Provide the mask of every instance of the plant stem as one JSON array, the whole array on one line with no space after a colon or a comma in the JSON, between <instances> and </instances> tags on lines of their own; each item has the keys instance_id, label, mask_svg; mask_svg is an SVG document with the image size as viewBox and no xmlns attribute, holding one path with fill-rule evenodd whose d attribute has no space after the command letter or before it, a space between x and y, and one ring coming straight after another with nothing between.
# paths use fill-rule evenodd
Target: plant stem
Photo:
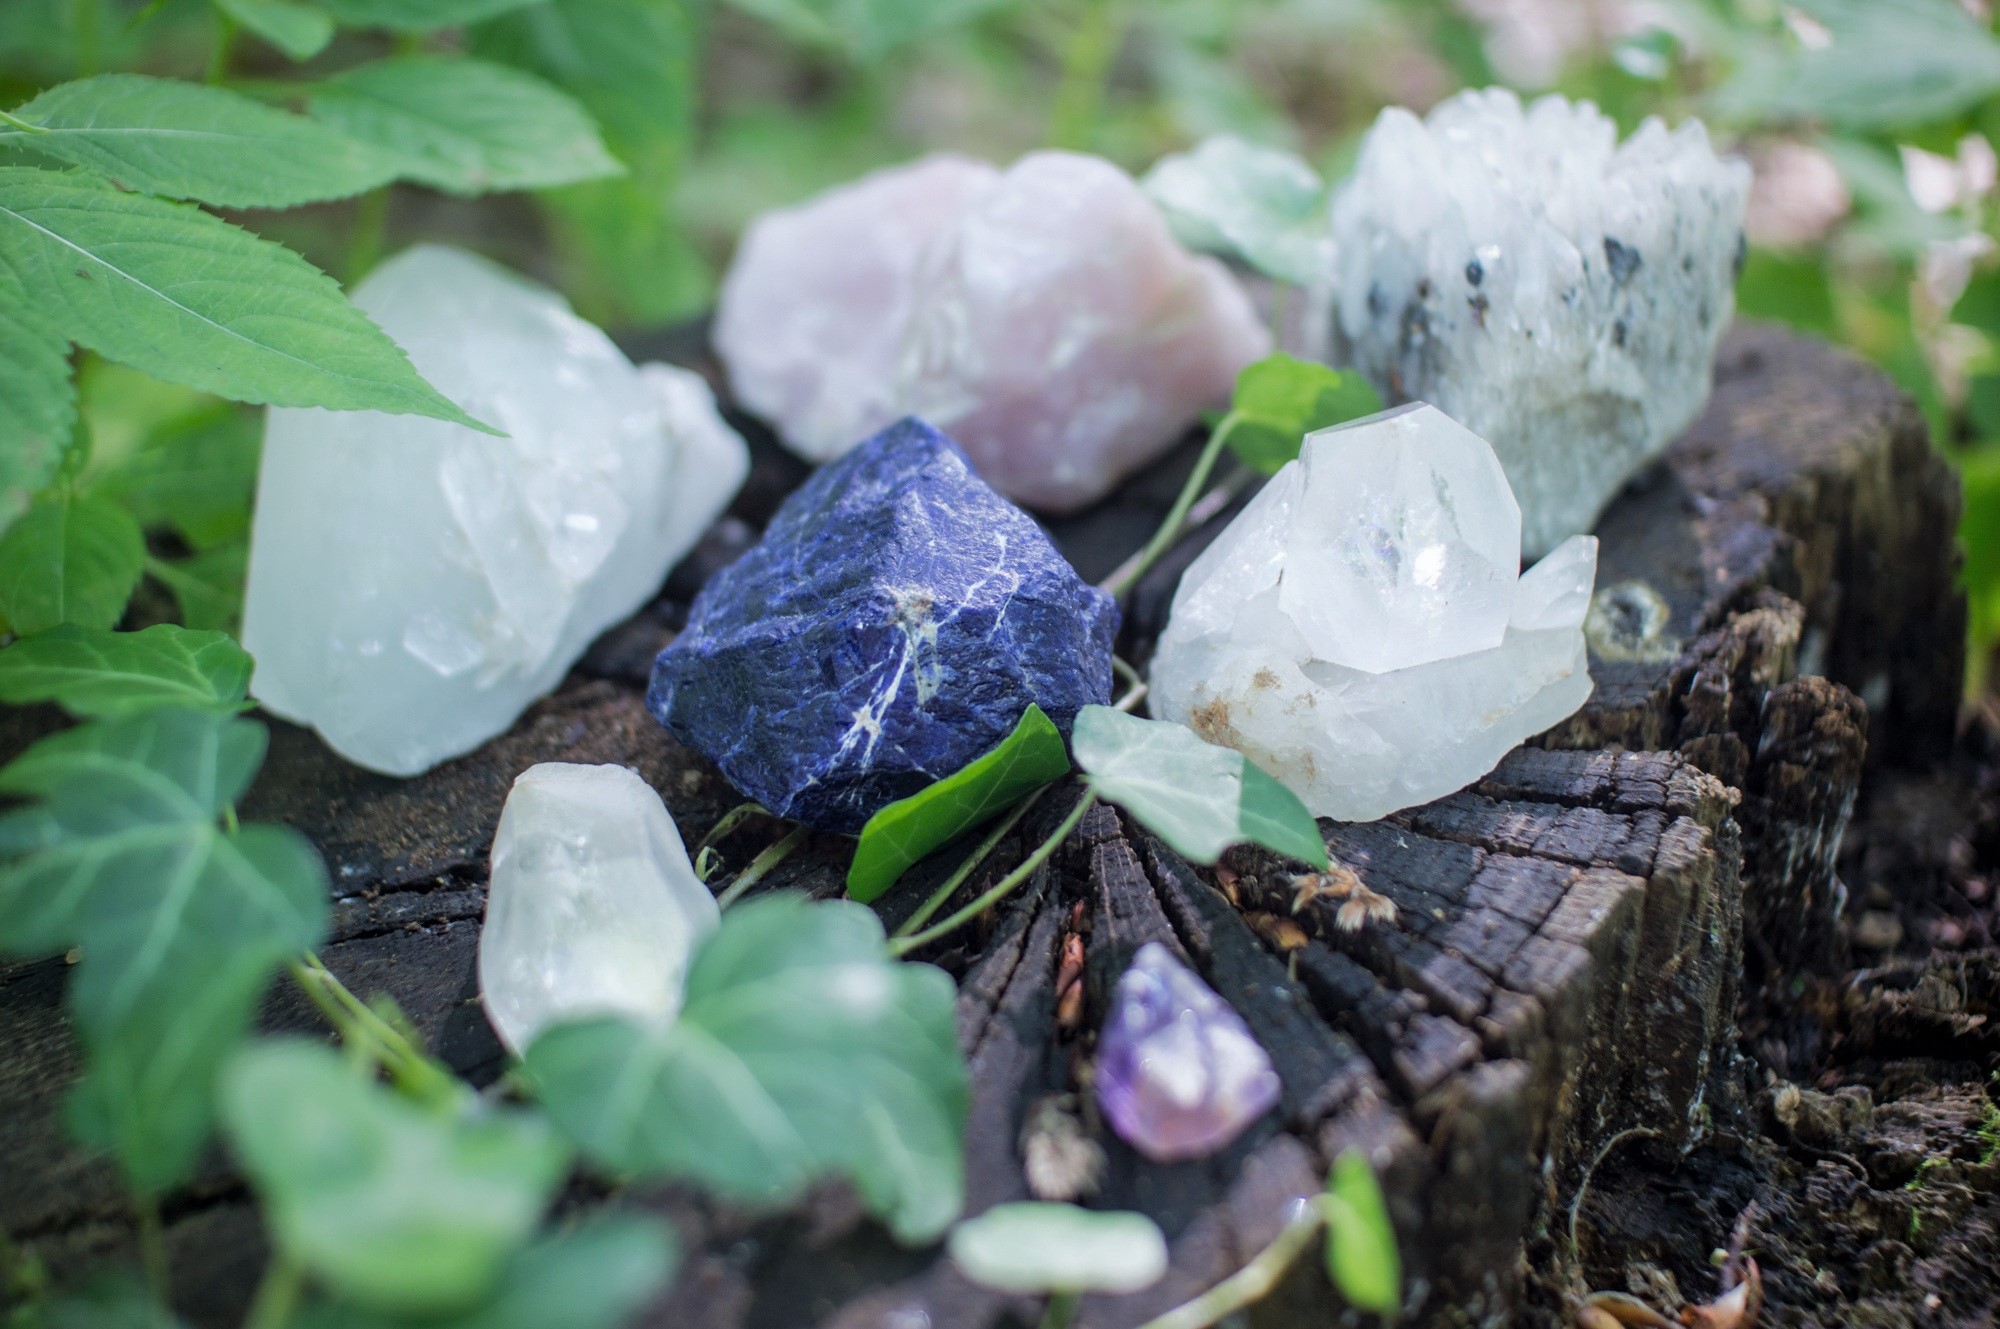
<instances>
[{"instance_id":1,"label":"plant stem","mask_svg":"<svg viewBox=\"0 0 2000 1329\"><path fill-rule=\"evenodd\" d=\"M294 1260L280 1252L272 1255L243 1324L243 1329L284 1329L297 1309L303 1288L303 1271Z\"/></svg>"},{"instance_id":2,"label":"plant stem","mask_svg":"<svg viewBox=\"0 0 2000 1329\"><path fill-rule=\"evenodd\" d=\"M732 808L721 817L699 843L695 851L696 858L703 851L711 848L734 832L745 820L754 815L772 816L759 802L747 801Z\"/></svg>"},{"instance_id":3,"label":"plant stem","mask_svg":"<svg viewBox=\"0 0 2000 1329\"><path fill-rule=\"evenodd\" d=\"M390 202L390 186L385 185L360 196L355 205L345 272L347 285L358 283L379 260L385 243Z\"/></svg>"},{"instance_id":4,"label":"plant stem","mask_svg":"<svg viewBox=\"0 0 2000 1329\"><path fill-rule=\"evenodd\" d=\"M1199 1296L1145 1323L1140 1329L1204 1329L1269 1294L1292 1263L1319 1232L1324 1222L1323 1210L1312 1200L1300 1200L1291 1218L1275 1239L1241 1269Z\"/></svg>"},{"instance_id":5,"label":"plant stem","mask_svg":"<svg viewBox=\"0 0 2000 1329\"><path fill-rule=\"evenodd\" d=\"M214 34L205 81L211 85L220 85L225 81L233 52L237 31L236 23L219 9L213 12Z\"/></svg>"},{"instance_id":6,"label":"plant stem","mask_svg":"<svg viewBox=\"0 0 2000 1329\"><path fill-rule=\"evenodd\" d=\"M891 955L900 957L942 938L995 905L1028 879L1080 823L1084 814L1096 800L1095 791L1086 791L1060 825L1019 865L986 892L941 922L925 930L890 940L887 946Z\"/></svg>"},{"instance_id":7,"label":"plant stem","mask_svg":"<svg viewBox=\"0 0 2000 1329\"><path fill-rule=\"evenodd\" d=\"M407 1093L429 1102L458 1092L457 1080L444 1071L401 1032L360 999L326 968L317 955L309 952L291 965L293 976L307 996L347 1043L380 1063Z\"/></svg>"},{"instance_id":8,"label":"plant stem","mask_svg":"<svg viewBox=\"0 0 2000 1329\"><path fill-rule=\"evenodd\" d=\"M1127 592L1179 537L1197 497L1206 484L1230 433L1243 419L1233 410L1219 422L1211 434L1167 516L1148 544L1103 582L1101 588L1116 597Z\"/></svg>"},{"instance_id":9,"label":"plant stem","mask_svg":"<svg viewBox=\"0 0 2000 1329\"><path fill-rule=\"evenodd\" d=\"M810 834L808 827L801 825L796 827L782 839L764 850L747 866L717 899L718 907L725 910L743 896L749 889L783 862Z\"/></svg>"},{"instance_id":10,"label":"plant stem","mask_svg":"<svg viewBox=\"0 0 2000 1329\"><path fill-rule=\"evenodd\" d=\"M1125 26L1124 6L1120 0L1089 0L1063 47L1061 79L1052 102L1049 136L1051 146L1076 149L1087 147L1105 97L1109 73L1118 51Z\"/></svg>"},{"instance_id":11,"label":"plant stem","mask_svg":"<svg viewBox=\"0 0 2000 1329\"><path fill-rule=\"evenodd\" d=\"M135 1197L140 1258L149 1295L157 1306L164 1308L169 1305L171 1294L170 1267L166 1250L163 1225L157 1199L151 1196Z\"/></svg>"},{"instance_id":12,"label":"plant stem","mask_svg":"<svg viewBox=\"0 0 2000 1329\"><path fill-rule=\"evenodd\" d=\"M1058 1292L1050 1295L1038 1329L1067 1329L1073 1318L1078 1298L1074 1292Z\"/></svg>"},{"instance_id":13,"label":"plant stem","mask_svg":"<svg viewBox=\"0 0 2000 1329\"><path fill-rule=\"evenodd\" d=\"M51 132L45 127L20 118L0 109L0 124L4 124L18 131L33 135L39 135Z\"/></svg>"},{"instance_id":14,"label":"plant stem","mask_svg":"<svg viewBox=\"0 0 2000 1329\"><path fill-rule=\"evenodd\" d=\"M1044 785L1021 798L1001 819L975 849L912 915L892 935L898 938L917 932L942 907L1047 790L1050 786Z\"/></svg>"}]
</instances>

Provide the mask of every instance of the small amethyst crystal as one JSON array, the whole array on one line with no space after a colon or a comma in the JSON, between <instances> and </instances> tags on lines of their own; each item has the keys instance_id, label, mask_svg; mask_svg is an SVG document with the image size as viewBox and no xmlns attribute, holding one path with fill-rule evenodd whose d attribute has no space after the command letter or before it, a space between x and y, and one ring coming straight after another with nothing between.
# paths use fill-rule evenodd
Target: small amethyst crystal
<instances>
[{"instance_id":1,"label":"small amethyst crystal","mask_svg":"<svg viewBox=\"0 0 2000 1329\"><path fill-rule=\"evenodd\" d=\"M1173 1161L1205 1156L1225 1146L1278 1101L1281 1086L1268 1057L1237 1013L1160 943L1143 945L1119 982L1100 1035L1095 1082L1100 1105L1118 1135L1154 1161Z\"/></svg>"}]
</instances>

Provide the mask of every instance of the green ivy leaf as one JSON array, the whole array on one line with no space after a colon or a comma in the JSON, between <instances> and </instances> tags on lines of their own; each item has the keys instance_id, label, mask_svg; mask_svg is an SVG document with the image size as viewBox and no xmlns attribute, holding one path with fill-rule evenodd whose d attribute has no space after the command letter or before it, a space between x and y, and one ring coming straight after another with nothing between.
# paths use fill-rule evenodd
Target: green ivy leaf
<instances>
[{"instance_id":1,"label":"green ivy leaf","mask_svg":"<svg viewBox=\"0 0 2000 1329\"><path fill-rule=\"evenodd\" d=\"M1072 733L1072 750L1088 784L1102 797L1119 805L1177 852L1195 862L1214 863L1228 846L1249 841L1324 870L1331 863L1315 820L1293 793L1237 752L1205 742L1183 725L1134 717L1105 706L1087 706L1079 712Z\"/></svg>"},{"instance_id":2,"label":"green ivy leaf","mask_svg":"<svg viewBox=\"0 0 2000 1329\"><path fill-rule=\"evenodd\" d=\"M309 100L310 114L347 134L396 155L402 175L452 194L471 195L498 190L541 188L619 174L624 169L603 144L590 117L574 99L532 75L481 60L417 56L358 66L314 87Z\"/></svg>"},{"instance_id":3,"label":"green ivy leaf","mask_svg":"<svg viewBox=\"0 0 2000 1329\"><path fill-rule=\"evenodd\" d=\"M24 148L78 166L130 190L236 208L281 208L352 195L383 185L396 175L396 162L386 154L305 117L276 109L222 88L132 74L112 74L60 84L14 110L16 118L42 128L38 134L0 123L0 147Z\"/></svg>"},{"instance_id":4,"label":"green ivy leaf","mask_svg":"<svg viewBox=\"0 0 2000 1329\"><path fill-rule=\"evenodd\" d=\"M110 469L90 487L92 493L117 501L147 529L170 527L194 549L203 550L247 538L261 449L262 423L257 416L239 407L219 403L154 429L140 448Z\"/></svg>"},{"instance_id":5,"label":"green ivy leaf","mask_svg":"<svg viewBox=\"0 0 2000 1329\"><path fill-rule=\"evenodd\" d=\"M1277 352L1244 368L1235 387L1228 444L1244 463L1261 474L1270 475L1298 456L1305 434L1369 415L1382 410L1381 398L1367 381L1352 371L1339 371Z\"/></svg>"},{"instance_id":6,"label":"green ivy leaf","mask_svg":"<svg viewBox=\"0 0 2000 1329\"><path fill-rule=\"evenodd\" d=\"M1291 153L1254 144L1230 134L1207 138L1192 151L1162 158L1140 182L1182 242L1191 248L1236 259L1282 281L1307 287L1329 276L1331 247L1326 184L1310 166Z\"/></svg>"},{"instance_id":7,"label":"green ivy leaf","mask_svg":"<svg viewBox=\"0 0 2000 1329\"><path fill-rule=\"evenodd\" d=\"M68 623L90 628L110 628L119 620L144 568L144 537L131 517L113 503L87 495L76 497L60 491L42 496L0 539L0 611L17 634L27 635Z\"/></svg>"},{"instance_id":8,"label":"green ivy leaf","mask_svg":"<svg viewBox=\"0 0 2000 1329\"><path fill-rule=\"evenodd\" d=\"M324 49L333 36L334 22L323 10L292 0L212 0L219 10L240 25L275 46L296 61L308 60Z\"/></svg>"},{"instance_id":9,"label":"green ivy leaf","mask_svg":"<svg viewBox=\"0 0 2000 1329\"><path fill-rule=\"evenodd\" d=\"M419 378L398 346L347 301L333 282L294 254L189 206L120 191L73 174L0 166L0 263L39 310L70 339L154 376L248 402L421 414L485 429Z\"/></svg>"},{"instance_id":10,"label":"green ivy leaf","mask_svg":"<svg viewBox=\"0 0 2000 1329\"><path fill-rule=\"evenodd\" d=\"M255 824L225 833L218 820L244 791L262 758L267 735L260 725L210 712L162 709L137 717L91 723L45 738L0 771L0 793L35 802L0 816L0 947L26 958L82 947L67 996L88 1066L71 1105L71 1122L86 1142L113 1150L136 1189L155 1195L188 1174L207 1132L218 1069L245 1031L270 974L287 957L320 941L328 912L325 876L310 845L291 829Z\"/></svg>"},{"instance_id":11,"label":"green ivy leaf","mask_svg":"<svg viewBox=\"0 0 2000 1329\"><path fill-rule=\"evenodd\" d=\"M7 441L0 449L0 531L4 531L28 497L48 483L76 428L77 392L68 339L46 322L8 280L0 280L0 438Z\"/></svg>"},{"instance_id":12,"label":"green ivy leaf","mask_svg":"<svg viewBox=\"0 0 2000 1329\"><path fill-rule=\"evenodd\" d=\"M115 718L162 707L182 707L234 711L244 703L252 660L227 634L159 624L139 632L123 633L65 625L20 641L0 651L0 701L17 705L52 701L79 718Z\"/></svg>"},{"instance_id":13,"label":"green ivy leaf","mask_svg":"<svg viewBox=\"0 0 2000 1329\"><path fill-rule=\"evenodd\" d=\"M539 1239L510 1260L493 1296L474 1310L444 1318L388 1316L344 1306L315 1309L302 1318L303 1329L551 1329L618 1329L670 1282L679 1257L671 1229L658 1221L627 1215L607 1215L584 1220L573 1229Z\"/></svg>"},{"instance_id":14,"label":"green ivy leaf","mask_svg":"<svg viewBox=\"0 0 2000 1329\"><path fill-rule=\"evenodd\" d=\"M568 1151L538 1116L485 1106L472 1097L442 1106L422 1106L363 1076L325 1045L288 1039L262 1041L240 1052L224 1073L220 1095L222 1120L233 1150L260 1196L274 1243L337 1294L363 1308L393 1313L442 1314L468 1310L494 1291L514 1254L527 1241L568 1168Z\"/></svg>"},{"instance_id":15,"label":"green ivy leaf","mask_svg":"<svg viewBox=\"0 0 2000 1329\"><path fill-rule=\"evenodd\" d=\"M1069 772L1070 766L1061 733L1038 706L1031 703L1013 731L995 748L927 788L878 810L864 826L847 878L848 896L865 904L879 897L912 865L953 838L1001 814L1019 798Z\"/></svg>"},{"instance_id":16,"label":"green ivy leaf","mask_svg":"<svg viewBox=\"0 0 2000 1329\"><path fill-rule=\"evenodd\" d=\"M318 4L346 25L384 28L405 32L421 32L478 22L538 2L534 0L317 0Z\"/></svg>"},{"instance_id":17,"label":"green ivy leaf","mask_svg":"<svg viewBox=\"0 0 2000 1329\"><path fill-rule=\"evenodd\" d=\"M185 627L196 630L233 633L238 625L243 607L249 551L246 541L216 547L177 561L148 558L147 573L166 587L176 600Z\"/></svg>"},{"instance_id":18,"label":"green ivy leaf","mask_svg":"<svg viewBox=\"0 0 2000 1329\"><path fill-rule=\"evenodd\" d=\"M868 1205L906 1242L928 1241L949 1226L962 1204L966 1072L954 1031L954 984L934 967L890 961L874 912L848 902L811 903L795 895L776 894L735 906L692 962L682 1014L671 1028L653 1032L616 1019L598 1019L551 1028L528 1049L526 1066L550 1115L598 1164L621 1173L694 1179L736 1202L778 1205L796 1196L814 1179L834 1173L851 1178Z\"/></svg>"},{"instance_id":19,"label":"green ivy leaf","mask_svg":"<svg viewBox=\"0 0 2000 1329\"><path fill-rule=\"evenodd\" d=\"M1027 1294L1098 1292L1124 1294L1153 1286L1167 1270L1169 1257L1165 1237L1153 1221L1139 1212L1091 1211L1071 1204L1021 1202L997 1205L953 1228L947 1247L954 1263L976 1284L999 1291Z\"/></svg>"},{"instance_id":20,"label":"green ivy leaf","mask_svg":"<svg viewBox=\"0 0 2000 1329\"><path fill-rule=\"evenodd\" d=\"M1343 1151L1332 1167L1324 1200L1328 1214L1326 1262L1330 1278L1346 1299L1357 1307L1391 1317L1401 1308L1400 1260L1395 1234L1373 1170L1360 1150Z\"/></svg>"}]
</instances>

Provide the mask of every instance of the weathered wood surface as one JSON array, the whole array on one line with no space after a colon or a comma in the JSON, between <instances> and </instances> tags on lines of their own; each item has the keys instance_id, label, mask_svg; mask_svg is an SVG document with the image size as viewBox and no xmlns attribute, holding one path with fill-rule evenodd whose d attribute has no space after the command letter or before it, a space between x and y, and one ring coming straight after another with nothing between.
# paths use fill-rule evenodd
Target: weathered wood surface
<instances>
[{"instance_id":1,"label":"weathered wood surface","mask_svg":"<svg viewBox=\"0 0 2000 1329\"><path fill-rule=\"evenodd\" d=\"M1645 582L1594 639L1598 694L1581 714L1465 792L1371 825L1325 825L1336 858L1397 907L1395 921L1342 930L1337 899L1307 899L1267 855L1240 853L1222 874L1192 868L1109 809L1098 809L1023 895L931 956L960 979L959 1030L974 1076L967 1147L970 1209L1027 1196L1020 1133L1036 1104L1068 1094L1088 1104L1089 1044L1110 985L1137 945L1157 938L1193 961L1271 1049L1285 1087L1280 1107L1217 1158L1169 1166L1147 1163L1087 1118L1107 1157L1098 1203L1150 1213L1172 1239L1173 1272L1148 1293L1085 1303L1085 1324L1131 1326L1232 1271L1269 1239L1342 1149L1362 1147L1380 1170L1406 1253L1416 1323L1506 1322L1524 1271L1559 1281L1569 1253L1553 1234L1583 1172L1606 1142L1634 1126L1687 1142L1743 1107L1732 1025L1739 991L1836 958L1834 857L1865 761L1926 762L1949 744L1963 608L1952 586L1956 492L1909 406L1881 377L1840 353L1771 330L1747 329L1727 343L1712 407L1670 457L1619 500L1604 522L1600 585ZM690 842L736 799L714 772L657 730L639 700L645 662L670 635L700 577L738 550L800 470L766 448L743 500L651 609L605 637L564 687L481 751L409 782L370 776L335 760L311 735L283 725L244 815L296 823L327 855L338 899L327 963L358 991L389 991L443 1056L477 1081L497 1075L503 1056L478 1011L473 972L487 842L511 778L536 760L631 764L662 791ZM785 1216L738 1215L673 1189L625 1198L670 1213L687 1239L688 1265L647 1324L684 1329L766 1326L982 1326L1033 1321L1034 1304L973 1289L932 1251L901 1251L832 1186ZM58 1008L64 969L53 962L0 971L0 1225L66 1274L130 1250L130 1222L111 1173L64 1143L60 1099L77 1066ZM219 1155L167 1210L183 1308L201 1325L234 1322L264 1256L250 1203ZM1086 576L1101 576L1145 536L1188 465L1185 449L1100 509L1055 530ZM1334 1294L1308 1261L1254 1315L1262 1326L1324 1324ZM1125 640L1142 656L1179 572L1225 513L1141 585ZM828 836L772 874L770 887L837 893L844 850ZM1007 868L1064 810L1051 797L969 890ZM0 723L0 756L54 724L46 713L16 712ZM893 923L950 865L932 861L883 904ZM315 1029L305 1003L281 987L266 1013L271 1028ZM1084 957L1080 1002L1057 991L1064 951ZM727 848L739 866L769 829L744 831Z\"/></svg>"}]
</instances>

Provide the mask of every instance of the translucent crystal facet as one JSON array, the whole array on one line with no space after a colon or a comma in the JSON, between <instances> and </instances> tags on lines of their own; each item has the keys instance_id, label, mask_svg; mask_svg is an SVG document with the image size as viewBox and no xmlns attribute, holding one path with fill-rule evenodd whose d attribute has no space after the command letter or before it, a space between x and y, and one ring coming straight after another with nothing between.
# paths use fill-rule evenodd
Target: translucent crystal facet
<instances>
[{"instance_id":1,"label":"translucent crystal facet","mask_svg":"<svg viewBox=\"0 0 2000 1329\"><path fill-rule=\"evenodd\" d=\"M1278 1101L1281 1085L1268 1057L1238 1014L1159 942L1144 944L1116 986L1099 1038L1095 1082L1099 1105L1117 1134L1151 1159L1167 1161L1205 1156L1226 1146Z\"/></svg>"},{"instance_id":2,"label":"translucent crystal facet","mask_svg":"<svg viewBox=\"0 0 2000 1329\"><path fill-rule=\"evenodd\" d=\"M396 775L414 774L502 732L529 702L551 689L595 635L642 604L733 495L747 472L747 448L720 420L706 386L691 372L657 364L635 369L600 331L576 317L559 297L460 251L421 246L386 263L358 287L353 297L406 351L420 372L473 415L507 432L505 439L424 417L278 408L269 412L252 546L242 640L258 661L251 692L271 712L317 728L335 750L361 765Z\"/></svg>"},{"instance_id":3,"label":"translucent crystal facet","mask_svg":"<svg viewBox=\"0 0 2000 1329\"><path fill-rule=\"evenodd\" d=\"M695 875L676 827L653 789L629 768L543 762L518 776L506 801L492 850L487 913L480 939L478 966L482 1002L507 1047L520 1054L547 1024L598 1014L617 1014L647 1024L667 1025L679 1011L687 969L696 948L720 923L716 901Z\"/></svg>"},{"instance_id":4,"label":"translucent crystal facet","mask_svg":"<svg viewBox=\"0 0 2000 1329\"><path fill-rule=\"evenodd\" d=\"M902 415L918 415L954 435L989 484L1028 506L1060 513L1084 506L1170 446L1204 409L1226 402L1237 371L1267 350L1269 339L1240 287L1217 262L1183 250L1136 182L1106 161L1069 152L1029 154L1004 172L960 158L934 157L872 176L754 224L721 291L715 338L737 396L774 422L790 447L818 461L836 456Z\"/></svg>"},{"instance_id":5,"label":"translucent crystal facet","mask_svg":"<svg viewBox=\"0 0 2000 1329\"><path fill-rule=\"evenodd\" d=\"M1181 581L1150 672L1155 713L1237 750L1294 790L1315 815L1365 821L1454 792L1490 770L1509 749L1573 713L1591 693L1582 626L1595 576L1596 540L1576 536L1517 579L1515 549L1491 537L1513 520L1503 481L1493 491L1465 486L1479 471L1465 459L1466 431L1428 407L1309 436L1299 460L1284 467L1192 565ZM1382 543L1395 557L1349 559L1340 542L1353 530L1327 513L1400 511L1404 529L1421 537ZM1428 553L1439 583L1466 586L1466 596L1442 603L1429 578L1402 574Z\"/></svg>"},{"instance_id":6,"label":"translucent crystal facet","mask_svg":"<svg viewBox=\"0 0 2000 1329\"><path fill-rule=\"evenodd\" d=\"M1355 174L1332 203L1339 335L1347 355L1391 399L1430 401L1493 445L1522 505L1524 546L1531 559L1590 526L1618 487L1692 421L1709 394L1715 348L1731 317L1750 172L1746 163L1717 157L1699 121L1671 130L1651 119L1621 145L1614 123L1590 105L1548 96L1524 109L1513 93L1496 89L1455 95L1421 120L1403 109L1384 110L1365 140Z\"/></svg>"}]
</instances>

